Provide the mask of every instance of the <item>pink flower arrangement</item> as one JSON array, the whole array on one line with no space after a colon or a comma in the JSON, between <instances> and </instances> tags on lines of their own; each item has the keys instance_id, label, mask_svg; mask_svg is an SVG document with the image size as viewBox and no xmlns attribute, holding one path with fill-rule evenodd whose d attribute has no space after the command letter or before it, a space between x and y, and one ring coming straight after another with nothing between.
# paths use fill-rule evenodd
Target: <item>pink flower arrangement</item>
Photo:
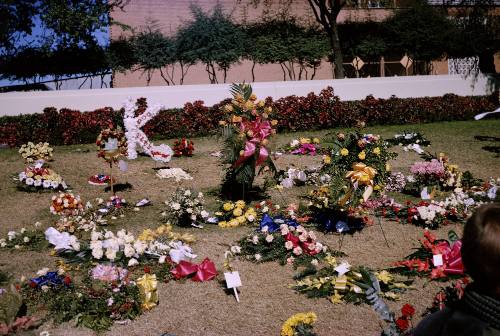
<instances>
[{"instance_id":1,"label":"pink flower arrangement","mask_svg":"<svg viewBox=\"0 0 500 336\"><path fill-rule=\"evenodd\" d=\"M124 280L128 274L127 270L120 267L115 266L111 265L98 264L98 265L94 267L91 271L92 277L93 279L102 281L111 282L120 280Z\"/></svg>"},{"instance_id":2,"label":"pink flower arrangement","mask_svg":"<svg viewBox=\"0 0 500 336\"><path fill-rule=\"evenodd\" d=\"M443 165L440 161L434 159L430 161L416 162L411 166L410 170L412 174L419 176L432 176L440 178L445 176L445 169Z\"/></svg>"}]
</instances>

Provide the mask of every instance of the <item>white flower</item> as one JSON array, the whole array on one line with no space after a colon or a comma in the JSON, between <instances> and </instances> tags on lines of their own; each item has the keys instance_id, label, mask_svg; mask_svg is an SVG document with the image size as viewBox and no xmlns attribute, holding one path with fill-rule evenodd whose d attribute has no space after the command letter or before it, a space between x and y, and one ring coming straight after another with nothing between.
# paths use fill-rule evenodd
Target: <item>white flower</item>
<instances>
[{"instance_id":1,"label":"white flower","mask_svg":"<svg viewBox=\"0 0 500 336\"><path fill-rule=\"evenodd\" d=\"M186 212L190 214L193 213L193 209L192 208L188 208L187 207Z\"/></svg>"},{"instance_id":2,"label":"white flower","mask_svg":"<svg viewBox=\"0 0 500 336\"><path fill-rule=\"evenodd\" d=\"M43 285L41 288L43 292L47 292L49 289L50 288L46 285Z\"/></svg>"},{"instance_id":3,"label":"white flower","mask_svg":"<svg viewBox=\"0 0 500 336\"><path fill-rule=\"evenodd\" d=\"M317 259L313 259L312 261L311 259L311 264L314 266L318 266L319 262Z\"/></svg>"},{"instance_id":4,"label":"white flower","mask_svg":"<svg viewBox=\"0 0 500 336\"><path fill-rule=\"evenodd\" d=\"M260 261L262 258L263 257L259 254L255 254L254 257L256 261Z\"/></svg>"},{"instance_id":5,"label":"white flower","mask_svg":"<svg viewBox=\"0 0 500 336\"><path fill-rule=\"evenodd\" d=\"M23 240L26 244L27 243L30 241L29 237L24 237Z\"/></svg>"},{"instance_id":6,"label":"white flower","mask_svg":"<svg viewBox=\"0 0 500 336\"><path fill-rule=\"evenodd\" d=\"M203 198L204 196L202 192L199 192L197 197L199 198Z\"/></svg>"},{"instance_id":7,"label":"white flower","mask_svg":"<svg viewBox=\"0 0 500 336\"><path fill-rule=\"evenodd\" d=\"M265 239L267 241L265 242L271 243L274 239L273 235L267 235Z\"/></svg>"},{"instance_id":8,"label":"white flower","mask_svg":"<svg viewBox=\"0 0 500 336\"><path fill-rule=\"evenodd\" d=\"M293 249L293 243L291 241L287 241L285 244L285 248L288 250L289 250Z\"/></svg>"},{"instance_id":9,"label":"white flower","mask_svg":"<svg viewBox=\"0 0 500 336\"><path fill-rule=\"evenodd\" d=\"M209 214L207 211L203 210L202 210L200 214L202 218L206 218L210 215Z\"/></svg>"},{"instance_id":10,"label":"white flower","mask_svg":"<svg viewBox=\"0 0 500 336\"><path fill-rule=\"evenodd\" d=\"M101 259L103 257L103 253L104 253L102 248L93 248L92 250L92 254L93 258L97 259Z\"/></svg>"},{"instance_id":11,"label":"white flower","mask_svg":"<svg viewBox=\"0 0 500 336\"><path fill-rule=\"evenodd\" d=\"M38 228L39 227L41 226L41 222L37 221L38 222L35 222L34 226Z\"/></svg>"},{"instance_id":12,"label":"white flower","mask_svg":"<svg viewBox=\"0 0 500 336\"><path fill-rule=\"evenodd\" d=\"M44 180L43 183L43 187L47 189L51 187L51 182L48 180ZM65 206L67 207L67 202L65 202Z\"/></svg>"},{"instance_id":13,"label":"white flower","mask_svg":"<svg viewBox=\"0 0 500 336\"><path fill-rule=\"evenodd\" d=\"M137 253L137 254L142 255L145 251L147 247L147 245L142 241L138 240L134 242L134 245L133 245Z\"/></svg>"},{"instance_id":14,"label":"white flower","mask_svg":"<svg viewBox=\"0 0 500 336\"><path fill-rule=\"evenodd\" d=\"M51 187L54 189L56 189L59 185L60 184L56 181L52 181L51 183Z\"/></svg>"},{"instance_id":15,"label":"white flower","mask_svg":"<svg viewBox=\"0 0 500 336\"><path fill-rule=\"evenodd\" d=\"M235 254L237 254L241 253L241 247L236 245L235 246L231 246L230 251Z\"/></svg>"},{"instance_id":16,"label":"white flower","mask_svg":"<svg viewBox=\"0 0 500 336\"><path fill-rule=\"evenodd\" d=\"M16 245L18 244L14 245L15 250L16 249L20 249L20 245Z\"/></svg>"},{"instance_id":17,"label":"white flower","mask_svg":"<svg viewBox=\"0 0 500 336\"><path fill-rule=\"evenodd\" d=\"M158 261L160 265L161 264L165 263L166 258L167 257L163 255L161 256L160 256Z\"/></svg>"},{"instance_id":18,"label":"white flower","mask_svg":"<svg viewBox=\"0 0 500 336\"><path fill-rule=\"evenodd\" d=\"M34 179L29 177L29 178L26 179L25 183L28 185L33 185L34 183Z\"/></svg>"},{"instance_id":19,"label":"white flower","mask_svg":"<svg viewBox=\"0 0 500 336\"><path fill-rule=\"evenodd\" d=\"M176 210L176 211L180 209L180 207L181 207L179 203L172 203L171 206L172 209Z\"/></svg>"},{"instance_id":20,"label":"white flower","mask_svg":"<svg viewBox=\"0 0 500 336\"><path fill-rule=\"evenodd\" d=\"M5 247L7 246L6 242L0 242L0 247L4 248Z\"/></svg>"},{"instance_id":21,"label":"white flower","mask_svg":"<svg viewBox=\"0 0 500 336\"><path fill-rule=\"evenodd\" d=\"M131 267L139 264L139 263L135 258L131 258L128 263L128 267Z\"/></svg>"},{"instance_id":22,"label":"white flower","mask_svg":"<svg viewBox=\"0 0 500 336\"><path fill-rule=\"evenodd\" d=\"M9 231L7 235L8 235L8 240L10 241L14 239L16 237L17 233L16 231Z\"/></svg>"},{"instance_id":23,"label":"white flower","mask_svg":"<svg viewBox=\"0 0 500 336\"><path fill-rule=\"evenodd\" d=\"M112 306L114 302L114 301L113 297L110 297L107 301L107 305L110 306Z\"/></svg>"},{"instance_id":24,"label":"white flower","mask_svg":"<svg viewBox=\"0 0 500 336\"><path fill-rule=\"evenodd\" d=\"M191 194L191 192L188 188L186 191L185 189L184 196L190 196Z\"/></svg>"},{"instance_id":25,"label":"white flower","mask_svg":"<svg viewBox=\"0 0 500 336\"><path fill-rule=\"evenodd\" d=\"M292 179L290 178L287 178L283 179L280 183L280 185L284 187L285 188L292 188L294 184Z\"/></svg>"},{"instance_id":26,"label":"white flower","mask_svg":"<svg viewBox=\"0 0 500 336\"><path fill-rule=\"evenodd\" d=\"M265 213L267 213L269 210L270 209L266 206L262 208L262 212Z\"/></svg>"},{"instance_id":27,"label":"white flower","mask_svg":"<svg viewBox=\"0 0 500 336\"><path fill-rule=\"evenodd\" d=\"M47 267L43 268L38 271L37 270L37 275L40 276L44 276L49 272L49 268L45 268Z\"/></svg>"},{"instance_id":28,"label":"white flower","mask_svg":"<svg viewBox=\"0 0 500 336\"><path fill-rule=\"evenodd\" d=\"M252 243L256 245L257 245L259 241L259 237L256 235L255 234L252 238Z\"/></svg>"},{"instance_id":29,"label":"white flower","mask_svg":"<svg viewBox=\"0 0 500 336\"><path fill-rule=\"evenodd\" d=\"M27 231L26 228L23 227L20 231L21 234L25 233Z\"/></svg>"},{"instance_id":30,"label":"white flower","mask_svg":"<svg viewBox=\"0 0 500 336\"><path fill-rule=\"evenodd\" d=\"M50 333L47 331L44 331L40 332L39 336L50 336Z\"/></svg>"},{"instance_id":31,"label":"white flower","mask_svg":"<svg viewBox=\"0 0 500 336\"><path fill-rule=\"evenodd\" d=\"M293 147L297 147L300 143L300 141L296 139L292 140L290 143L290 147L295 148Z\"/></svg>"},{"instance_id":32,"label":"white flower","mask_svg":"<svg viewBox=\"0 0 500 336\"><path fill-rule=\"evenodd\" d=\"M97 231L92 231L91 234L91 240L94 241L98 241L96 240L102 239L102 233Z\"/></svg>"},{"instance_id":33,"label":"white flower","mask_svg":"<svg viewBox=\"0 0 500 336\"><path fill-rule=\"evenodd\" d=\"M125 244L124 249L124 255L128 258L132 257L135 253L135 250L131 244Z\"/></svg>"},{"instance_id":34,"label":"white flower","mask_svg":"<svg viewBox=\"0 0 500 336\"><path fill-rule=\"evenodd\" d=\"M38 179L34 180L34 185L35 187L39 187L42 186L42 180Z\"/></svg>"},{"instance_id":35,"label":"white flower","mask_svg":"<svg viewBox=\"0 0 500 336\"><path fill-rule=\"evenodd\" d=\"M269 228L268 228L267 224L266 226L262 227L261 232L266 233L267 233Z\"/></svg>"},{"instance_id":36,"label":"white flower","mask_svg":"<svg viewBox=\"0 0 500 336\"><path fill-rule=\"evenodd\" d=\"M304 171L299 171L297 174L297 179L303 182L305 182L307 179L307 177Z\"/></svg>"}]
</instances>

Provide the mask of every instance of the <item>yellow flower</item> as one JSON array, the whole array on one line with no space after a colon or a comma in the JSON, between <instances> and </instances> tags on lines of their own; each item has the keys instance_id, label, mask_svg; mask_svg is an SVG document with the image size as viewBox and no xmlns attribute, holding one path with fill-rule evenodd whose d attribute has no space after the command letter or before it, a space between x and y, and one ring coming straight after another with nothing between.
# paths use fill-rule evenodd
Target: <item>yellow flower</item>
<instances>
[{"instance_id":1,"label":"yellow flower","mask_svg":"<svg viewBox=\"0 0 500 336\"><path fill-rule=\"evenodd\" d=\"M236 217L242 216L243 213L242 209L237 207L237 209L236 207L233 211L233 215Z\"/></svg>"},{"instance_id":2,"label":"yellow flower","mask_svg":"<svg viewBox=\"0 0 500 336\"><path fill-rule=\"evenodd\" d=\"M250 110L254 109L254 103L251 101L247 101L245 104L245 108L248 110Z\"/></svg>"},{"instance_id":3,"label":"yellow flower","mask_svg":"<svg viewBox=\"0 0 500 336\"><path fill-rule=\"evenodd\" d=\"M271 125L274 126L276 126L278 124L278 120L275 120L275 119L271 121Z\"/></svg>"},{"instance_id":4,"label":"yellow flower","mask_svg":"<svg viewBox=\"0 0 500 336\"><path fill-rule=\"evenodd\" d=\"M234 205L233 204L228 202L229 203L224 203L223 208L226 211L231 211L234 207Z\"/></svg>"},{"instance_id":5,"label":"yellow flower","mask_svg":"<svg viewBox=\"0 0 500 336\"><path fill-rule=\"evenodd\" d=\"M247 221L246 220L245 216L240 216L236 218L236 219L239 224L243 224Z\"/></svg>"},{"instance_id":6,"label":"yellow flower","mask_svg":"<svg viewBox=\"0 0 500 336\"><path fill-rule=\"evenodd\" d=\"M295 330L294 330L297 325L302 324L310 324L314 323L317 319L317 315L313 312L309 312L307 313L299 313L294 315L287 320L283 325L281 329L280 336L294 336Z\"/></svg>"},{"instance_id":7,"label":"yellow flower","mask_svg":"<svg viewBox=\"0 0 500 336\"><path fill-rule=\"evenodd\" d=\"M227 222L225 221L220 221L218 224L219 227L223 228L227 227Z\"/></svg>"},{"instance_id":8,"label":"yellow flower","mask_svg":"<svg viewBox=\"0 0 500 336\"><path fill-rule=\"evenodd\" d=\"M375 191L377 191L381 189L381 186L379 185L375 185L374 188Z\"/></svg>"},{"instance_id":9,"label":"yellow flower","mask_svg":"<svg viewBox=\"0 0 500 336\"><path fill-rule=\"evenodd\" d=\"M236 227L240 224L239 223L236 219L233 219L229 221L228 224L229 227Z\"/></svg>"},{"instance_id":10,"label":"yellow flower","mask_svg":"<svg viewBox=\"0 0 500 336\"><path fill-rule=\"evenodd\" d=\"M240 123L242 121L242 117L240 116L233 115L231 118L231 122L234 123Z\"/></svg>"},{"instance_id":11,"label":"yellow flower","mask_svg":"<svg viewBox=\"0 0 500 336\"><path fill-rule=\"evenodd\" d=\"M334 296L333 294L330 298L330 301L335 304L339 304L343 302L342 300L343 296L340 294L339 294L337 290L334 290Z\"/></svg>"},{"instance_id":12,"label":"yellow flower","mask_svg":"<svg viewBox=\"0 0 500 336\"><path fill-rule=\"evenodd\" d=\"M324 155L323 162L326 164L331 164L331 157L327 155L325 157Z\"/></svg>"},{"instance_id":13,"label":"yellow flower","mask_svg":"<svg viewBox=\"0 0 500 336\"><path fill-rule=\"evenodd\" d=\"M366 153L363 151L362 151L358 154L358 158L361 160L364 160L366 157Z\"/></svg>"},{"instance_id":14,"label":"yellow flower","mask_svg":"<svg viewBox=\"0 0 500 336\"><path fill-rule=\"evenodd\" d=\"M233 110L233 106L229 104L226 104L228 105L224 105L226 106L224 107L227 112L232 112Z\"/></svg>"},{"instance_id":15,"label":"yellow flower","mask_svg":"<svg viewBox=\"0 0 500 336\"><path fill-rule=\"evenodd\" d=\"M389 272L385 270L384 270L380 272L375 272L377 279L385 284L389 284L393 279L393 278Z\"/></svg>"},{"instance_id":16,"label":"yellow flower","mask_svg":"<svg viewBox=\"0 0 500 336\"><path fill-rule=\"evenodd\" d=\"M347 156L349 154L349 150L347 148L343 148L340 150L340 154L343 156Z\"/></svg>"},{"instance_id":17,"label":"yellow flower","mask_svg":"<svg viewBox=\"0 0 500 336\"><path fill-rule=\"evenodd\" d=\"M239 201L236 201L235 206L238 208L242 209L244 208L246 204L245 201L241 200L237 200Z\"/></svg>"},{"instance_id":18,"label":"yellow flower","mask_svg":"<svg viewBox=\"0 0 500 336\"><path fill-rule=\"evenodd\" d=\"M265 103L263 100L261 100L256 104L260 107L264 107Z\"/></svg>"},{"instance_id":19,"label":"yellow flower","mask_svg":"<svg viewBox=\"0 0 500 336\"><path fill-rule=\"evenodd\" d=\"M388 163L387 162L385 168L387 172L391 171L391 165Z\"/></svg>"},{"instance_id":20,"label":"yellow flower","mask_svg":"<svg viewBox=\"0 0 500 336\"><path fill-rule=\"evenodd\" d=\"M380 155L381 151L379 147L377 147L373 149L373 153L376 155Z\"/></svg>"},{"instance_id":21,"label":"yellow flower","mask_svg":"<svg viewBox=\"0 0 500 336\"><path fill-rule=\"evenodd\" d=\"M312 141L311 140L310 138L306 138L302 137L301 139L300 137L300 143L303 144L308 144Z\"/></svg>"},{"instance_id":22,"label":"yellow flower","mask_svg":"<svg viewBox=\"0 0 500 336\"><path fill-rule=\"evenodd\" d=\"M222 212L218 211L219 212L215 212L215 216L221 216L224 214Z\"/></svg>"},{"instance_id":23,"label":"yellow flower","mask_svg":"<svg viewBox=\"0 0 500 336\"><path fill-rule=\"evenodd\" d=\"M320 142L319 138L313 138L313 143L317 144L321 143Z\"/></svg>"}]
</instances>

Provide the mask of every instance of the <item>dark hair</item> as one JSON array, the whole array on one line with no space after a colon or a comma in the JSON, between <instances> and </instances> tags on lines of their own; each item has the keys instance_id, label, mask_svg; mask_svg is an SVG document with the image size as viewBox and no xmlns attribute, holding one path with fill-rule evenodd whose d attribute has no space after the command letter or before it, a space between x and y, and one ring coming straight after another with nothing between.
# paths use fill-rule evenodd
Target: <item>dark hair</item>
<instances>
[{"instance_id":1,"label":"dark hair","mask_svg":"<svg viewBox=\"0 0 500 336\"><path fill-rule=\"evenodd\" d=\"M467 273L472 277L479 287L486 291L496 291L500 290L500 203L492 203L486 205L480 206L469 219L465 225L461 251L463 263Z\"/></svg>"}]
</instances>

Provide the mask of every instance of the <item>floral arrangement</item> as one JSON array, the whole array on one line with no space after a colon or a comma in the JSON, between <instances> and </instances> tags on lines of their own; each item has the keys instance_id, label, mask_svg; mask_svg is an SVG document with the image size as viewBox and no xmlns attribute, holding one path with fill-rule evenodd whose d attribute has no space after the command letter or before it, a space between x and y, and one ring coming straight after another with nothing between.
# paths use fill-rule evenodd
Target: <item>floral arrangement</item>
<instances>
[{"instance_id":1,"label":"floral arrangement","mask_svg":"<svg viewBox=\"0 0 500 336\"><path fill-rule=\"evenodd\" d=\"M239 249L239 254L254 262L260 262L277 261L281 264L291 264L295 267L318 263L326 254L328 247L319 242L313 231L308 231L294 220L283 218L284 217L271 219L269 216L264 216L263 221L261 222L259 230L243 238L238 243ZM337 254L339 252L331 252Z\"/></svg>"},{"instance_id":2,"label":"floral arrangement","mask_svg":"<svg viewBox=\"0 0 500 336\"><path fill-rule=\"evenodd\" d=\"M235 201L237 202L228 201L222 204L220 211L214 213L218 221L218 226L222 228L232 228L249 223L254 223L257 219L257 213L255 208L247 206L246 202L242 200Z\"/></svg>"},{"instance_id":3,"label":"floral arrangement","mask_svg":"<svg viewBox=\"0 0 500 336\"><path fill-rule=\"evenodd\" d=\"M332 187L333 184L339 186L344 183L343 178L339 176L335 176L330 185L324 185L317 189L311 191L307 196L309 200L308 205L312 221L317 224L322 231L327 232L352 233L363 229L366 224L365 218L358 216L359 212L357 208L346 206L346 198L350 197L349 194L343 195L347 186L339 187Z\"/></svg>"},{"instance_id":4,"label":"floral arrangement","mask_svg":"<svg viewBox=\"0 0 500 336\"><path fill-rule=\"evenodd\" d=\"M115 219L119 216L124 218L125 211L131 207L126 200L126 199L116 195L112 195L110 198L105 201L102 199L97 199L98 203L102 207L98 211L101 215L111 216L111 219Z\"/></svg>"},{"instance_id":5,"label":"floral arrangement","mask_svg":"<svg viewBox=\"0 0 500 336\"><path fill-rule=\"evenodd\" d=\"M257 101L257 97L252 92L252 87L247 84L232 84L231 91L233 98L230 104L224 106L224 111L229 115L227 120L220 121L223 127L222 136L224 140L223 163L228 165L226 171L221 190L223 196L227 199L247 199L252 187L257 167L267 167L274 173L276 169L267 149L269 138L277 131L272 127L277 125L277 120L269 120L273 109L263 101Z\"/></svg>"},{"instance_id":6,"label":"floral arrangement","mask_svg":"<svg viewBox=\"0 0 500 336\"><path fill-rule=\"evenodd\" d=\"M402 146L405 151L411 150L420 149L420 146L430 146L431 142L427 139L425 137L422 133L413 131L405 131L400 134L395 134L393 138L386 139L386 142L393 146L397 145Z\"/></svg>"},{"instance_id":7,"label":"floral arrangement","mask_svg":"<svg viewBox=\"0 0 500 336\"><path fill-rule=\"evenodd\" d=\"M130 233L123 229L117 232L116 234L111 231L92 231L90 241L79 242L77 238L67 233L58 234L53 232L46 236L50 243L55 246L57 254L67 259L71 262L90 262L94 260L104 261L105 260L130 267L138 265L139 261L158 260L159 265L165 263L168 258L177 263L182 260L189 259L196 257L189 246L179 239L186 238L192 242L192 236L189 235L185 236L172 233L170 225L162 226L155 231L147 230L137 238Z\"/></svg>"},{"instance_id":8,"label":"floral arrangement","mask_svg":"<svg viewBox=\"0 0 500 336\"><path fill-rule=\"evenodd\" d=\"M182 180L191 180L194 178L188 173L180 168L168 168L164 169L159 169L155 175L161 179L165 179L174 178L176 182L180 182Z\"/></svg>"},{"instance_id":9,"label":"floral arrangement","mask_svg":"<svg viewBox=\"0 0 500 336\"><path fill-rule=\"evenodd\" d=\"M429 186L432 187L439 187L442 183L446 175L444 164L435 158L430 161L426 161L416 162L410 167L410 171L413 175L415 182L418 186L417 188L421 189L421 187Z\"/></svg>"},{"instance_id":10,"label":"floral arrangement","mask_svg":"<svg viewBox=\"0 0 500 336\"><path fill-rule=\"evenodd\" d=\"M21 230L17 231L12 230L7 233L7 238L0 238L0 248L8 248L19 249L23 248L34 249L40 249L46 246L45 238L43 233L40 229L41 223L37 221L32 229L21 228Z\"/></svg>"},{"instance_id":11,"label":"floral arrangement","mask_svg":"<svg viewBox=\"0 0 500 336\"><path fill-rule=\"evenodd\" d=\"M432 306L426 310L425 315L434 313L443 309L447 306L451 306L462 298L464 294L465 288L471 281L469 277L465 277L455 281L450 285L443 288L438 292L434 298Z\"/></svg>"},{"instance_id":12,"label":"floral arrangement","mask_svg":"<svg viewBox=\"0 0 500 336\"><path fill-rule=\"evenodd\" d=\"M141 302L138 286L127 278L114 281L99 280L88 275L84 277L81 283L74 283L72 278L68 274L60 275L55 272L50 272L33 279L21 286L21 293L24 301L30 310L38 310L43 307L56 324L75 320L77 325L89 328L97 332L101 332L110 328L114 321L133 319L142 313ZM41 282L46 283L40 286L36 284Z\"/></svg>"},{"instance_id":13,"label":"floral arrangement","mask_svg":"<svg viewBox=\"0 0 500 336\"><path fill-rule=\"evenodd\" d=\"M299 313L292 316L286 320L281 329L280 336L313 336L317 335L313 332L313 328L312 324L317 320L317 315L313 312L309 312L305 313Z\"/></svg>"},{"instance_id":14,"label":"floral arrangement","mask_svg":"<svg viewBox=\"0 0 500 336\"><path fill-rule=\"evenodd\" d=\"M299 139L295 139L291 141L285 149L285 151L291 154L296 155L316 155L317 151L320 147L320 140L315 137L302 137Z\"/></svg>"},{"instance_id":15,"label":"floral arrangement","mask_svg":"<svg viewBox=\"0 0 500 336\"><path fill-rule=\"evenodd\" d=\"M191 140L184 138L175 141L173 149L174 153L174 157L178 157L185 156L190 157L193 155L194 149L194 142Z\"/></svg>"},{"instance_id":16,"label":"floral arrangement","mask_svg":"<svg viewBox=\"0 0 500 336\"><path fill-rule=\"evenodd\" d=\"M204 205L205 202L203 192L196 193L190 190L191 189L178 188L169 200L164 202L167 206L167 210L165 214L167 219L173 223L180 226L192 226L199 227L206 222L209 216L209 212L205 210Z\"/></svg>"},{"instance_id":17,"label":"floral arrangement","mask_svg":"<svg viewBox=\"0 0 500 336\"><path fill-rule=\"evenodd\" d=\"M35 144L32 142L28 142L27 144L23 144L19 150L19 152L26 163L30 164L36 161L42 160L46 161L53 157L53 149L47 142Z\"/></svg>"},{"instance_id":18,"label":"floral arrangement","mask_svg":"<svg viewBox=\"0 0 500 336\"><path fill-rule=\"evenodd\" d=\"M413 328L413 324L412 321L413 317L415 314L415 309L412 305L408 304L406 304L402 306L401 311L401 316L396 319L395 323L399 332L404 333Z\"/></svg>"},{"instance_id":19,"label":"floral arrangement","mask_svg":"<svg viewBox=\"0 0 500 336\"><path fill-rule=\"evenodd\" d=\"M99 226L103 226L108 224L107 220L102 217L101 213L88 211L84 215L72 216L61 216L59 220L55 224L56 229L60 232L66 232L73 233L77 231L82 231L86 232L94 230Z\"/></svg>"},{"instance_id":20,"label":"floral arrangement","mask_svg":"<svg viewBox=\"0 0 500 336\"><path fill-rule=\"evenodd\" d=\"M448 240L437 239L430 231L426 230L423 237L420 241L421 247L411 254L404 258L405 260L397 262L391 270L393 271L411 275L428 276L432 279L446 280L450 277L464 276L464 269L461 256L461 248L462 244L458 237L454 231L450 231L448 235Z\"/></svg>"},{"instance_id":21,"label":"floral arrangement","mask_svg":"<svg viewBox=\"0 0 500 336\"><path fill-rule=\"evenodd\" d=\"M119 128L115 130L108 128L101 131L97 138L96 143L98 152L98 156L103 158L109 163L117 162L119 158L127 154L127 141L124 132Z\"/></svg>"},{"instance_id":22,"label":"floral arrangement","mask_svg":"<svg viewBox=\"0 0 500 336\"><path fill-rule=\"evenodd\" d=\"M363 267L351 269L350 265L346 261L339 263L334 256L328 254L323 260L325 266L321 268L307 269L303 272L294 278L298 281L290 287L299 292L307 294L308 297L328 297L332 303L336 304L344 302L360 303L365 302L369 303L367 296L367 290L373 287L373 281L377 282L379 287L378 296L392 300L398 300L399 294L411 288L412 280L403 280L397 279L387 271L372 272Z\"/></svg>"},{"instance_id":23,"label":"floral arrangement","mask_svg":"<svg viewBox=\"0 0 500 336\"><path fill-rule=\"evenodd\" d=\"M53 214L63 216L76 216L83 213L84 208L80 196L76 196L71 193L60 193L59 195L53 196L50 208L50 212Z\"/></svg>"},{"instance_id":24,"label":"floral arrangement","mask_svg":"<svg viewBox=\"0 0 500 336\"><path fill-rule=\"evenodd\" d=\"M330 182L331 178L328 174L321 174L320 168L307 168L302 170L292 167L285 170L281 170L277 173L276 178L277 182L279 182L278 188L291 188L294 186L312 185L323 184Z\"/></svg>"},{"instance_id":25,"label":"floral arrangement","mask_svg":"<svg viewBox=\"0 0 500 336\"><path fill-rule=\"evenodd\" d=\"M111 182L111 178L109 175L101 174L97 174L90 177L89 176L88 183L92 185L101 186L109 184ZM113 183L117 182L116 181L115 182L113 178Z\"/></svg>"},{"instance_id":26,"label":"floral arrangement","mask_svg":"<svg viewBox=\"0 0 500 336\"><path fill-rule=\"evenodd\" d=\"M58 191L67 189L68 187L65 182L60 175L51 169L46 167L40 166L29 165L21 173L20 172L17 179L19 180L18 189L28 191L54 191L54 190Z\"/></svg>"},{"instance_id":27,"label":"floral arrangement","mask_svg":"<svg viewBox=\"0 0 500 336\"><path fill-rule=\"evenodd\" d=\"M403 173L399 172L392 172L387 178L386 183L384 189L387 192L394 192L398 193L403 192L406 186L407 181L406 177Z\"/></svg>"}]
</instances>

